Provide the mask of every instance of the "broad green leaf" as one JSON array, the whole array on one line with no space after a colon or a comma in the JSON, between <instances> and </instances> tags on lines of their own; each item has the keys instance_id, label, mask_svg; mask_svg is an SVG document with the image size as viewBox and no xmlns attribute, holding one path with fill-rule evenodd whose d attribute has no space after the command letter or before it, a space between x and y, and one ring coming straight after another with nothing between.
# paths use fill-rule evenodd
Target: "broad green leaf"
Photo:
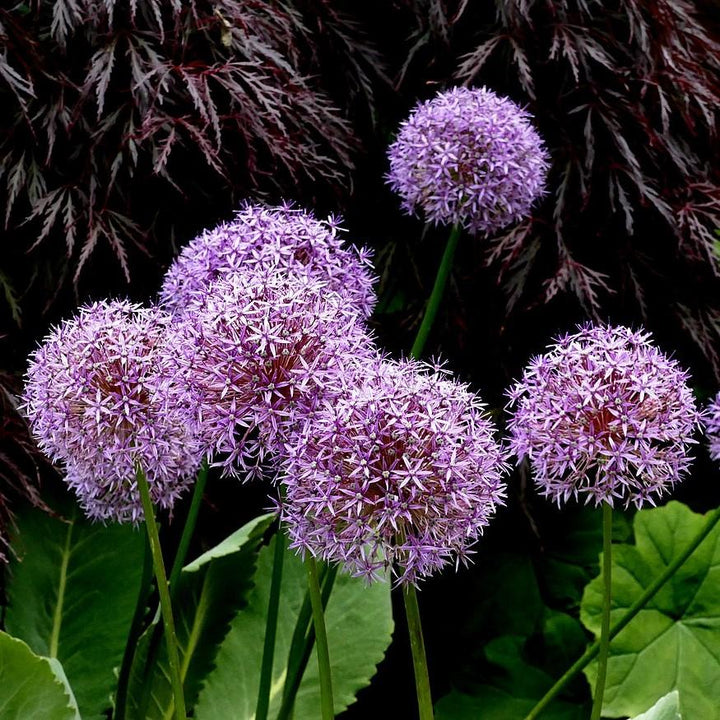
<instances>
[{"instance_id":1,"label":"broad green leaf","mask_svg":"<svg viewBox=\"0 0 720 720\"><path fill-rule=\"evenodd\" d=\"M597 558L602 546L601 513L593 508L582 506L570 508L557 519L554 527L548 522L543 539L545 550L539 562L538 575L547 601L554 606L559 606L566 610L576 609L579 605L583 590L588 581L597 574Z\"/></svg>"},{"instance_id":2,"label":"broad green leaf","mask_svg":"<svg viewBox=\"0 0 720 720\"><path fill-rule=\"evenodd\" d=\"M81 517L77 509L65 520L34 510L29 510L17 517L17 534L12 543L17 556L10 561L7 595L6 629L14 636L25 641L36 654L59 659L73 688L80 712L85 720L104 717L103 712L109 705L116 681L116 668L120 665L139 591L143 564L144 543L141 530L129 526L93 524Z\"/></svg>"},{"instance_id":3,"label":"broad green leaf","mask_svg":"<svg viewBox=\"0 0 720 720\"><path fill-rule=\"evenodd\" d=\"M632 720L683 720L679 711L679 695L678 691L673 691L662 698L651 708L646 712L633 718Z\"/></svg>"},{"instance_id":4,"label":"broad green leaf","mask_svg":"<svg viewBox=\"0 0 720 720\"><path fill-rule=\"evenodd\" d=\"M559 660L566 668L584 649L585 637L578 622L564 613L548 611L542 633L529 640L523 637L507 635L492 640L483 647L487 668L483 681L469 692L453 691L439 700L435 708L437 720L474 720L480 717L484 720L523 720L530 711L554 683L555 678L549 674L544 666L532 662L533 645L541 646L545 657L550 657L550 666ZM542 715L544 720L585 720L589 715L584 692L579 700L562 696L549 705Z\"/></svg>"},{"instance_id":5,"label":"broad green leaf","mask_svg":"<svg viewBox=\"0 0 720 720\"><path fill-rule=\"evenodd\" d=\"M716 527L688 560L648 604L611 643L603 711L609 717L632 716L644 711L659 698L674 690L679 690L680 711L684 717L720 720L720 528ZM678 502L671 502L661 508L639 511L634 518L635 545L613 545L611 622L615 623L642 593L686 547L704 524L706 519ZM601 622L602 582L599 576L586 587L581 608L581 621L598 636ZM586 673L593 686L597 670L597 664L587 667Z\"/></svg>"},{"instance_id":6,"label":"broad green leaf","mask_svg":"<svg viewBox=\"0 0 720 720\"><path fill-rule=\"evenodd\" d=\"M0 631L0 717L4 720L81 720L75 699L65 677L61 664L56 660L38 656L29 647L25 642Z\"/></svg>"},{"instance_id":7,"label":"broad green leaf","mask_svg":"<svg viewBox=\"0 0 720 720\"><path fill-rule=\"evenodd\" d=\"M217 648L227 633L231 621L240 607L244 605L252 583L257 550L267 529L275 518L275 514L267 514L254 519L213 548L183 568L174 598L174 614L180 657L181 672L188 708L195 703L201 682L213 666ZM139 706L148 677L145 664L155 627L154 623L139 640L129 688L128 716L156 720L174 717L174 704L166 646L163 638L158 649L157 662L149 685L150 699L144 710Z\"/></svg>"},{"instance_id":8,"label":"broad green leaf","mask_svg":"<svg viewBox=\"0 0 720 720\"><path fill-rule=\"evenodd\" d=\"M326 616L336 715L353 702L357 692L369 683L390 642L393 626L389 584L380 582L368 586L364 581L339 573L328 604ZM201 691L195 711L197 720L248 720L254 716L258 686L272 567L273 543L261 551L253 589L248 597L248 606L236 616L216 658L216 668L208 677ZM278 712L285 676L285 666L296 619L307 588L304 564L294 553L288 552L285 557L271 695L270 718ZM313 652L298 693L294 720L316 720L320 717L319 686L316 656Z\"/></svg>"},{"instance_id":9,"label":"broad green leaf","mask_svg":"<svg viewBox=\"0 0 720 720\"><path fill-rule=\"evenodd\" d=\"M276 517L273 512L253 519L215 546L201 555L182 569L184 575L202 570L213 560L225 557L246 549L248 545L257 548L257 542L263 535Z\"/></svg>"}]
</instances>

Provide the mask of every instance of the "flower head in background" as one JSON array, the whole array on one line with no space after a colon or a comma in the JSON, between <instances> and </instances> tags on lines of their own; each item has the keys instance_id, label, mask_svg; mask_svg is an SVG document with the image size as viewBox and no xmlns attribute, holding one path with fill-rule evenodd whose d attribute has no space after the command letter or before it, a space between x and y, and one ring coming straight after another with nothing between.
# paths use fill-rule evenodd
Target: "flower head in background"
<instances>
[{"instance_id":1,"label":"flower head in background","mask_svg":"<svg viewBox=\"0 0 720 720\"><path fill-rule=\"evenodd\" d=\"M633 331L625 327L585 326L575 334L563 336L546 354L533 359L521 379L509 392L514 411L508 426L511 434L511 448L519 458L529 458L536 483L543 494L560 503L581 494L597 503L620 500L626 505L633 503L638 507L654 501L683 477L690 464L689 448L699 418L686 373L679 366L651 344L647 333Z\"/></svg>"},{"instance_id":2,"label":"flower head in background","mask_svg":"<svg viewBox=\"0 0 720 720\"><path fill-rule=\"evenodd\" d=\"M285 447L282 481L287 491L281 507L293 547L343 565L353 574L375 580L381 570L393 567L400 583L414 583L450 562L467 559L470 547L480 535L504 497L504 452L495 440L481 401L464 387L415 361L390 362L377 357L356 366L352 375L337 380L345 388L307 417Z\"/></svg>"},{"instance_id":3,"label":"flower head in background","mask_svg":"<svg viewBox=\"0 0 720 720\"><path fill-rule=\"evenodd\" d=\"M334 217L324 221L315 219L310 213L288 206L272 207L256 204L245 204L231 222L224 223L192 240L182 251L167 272L160 294L161 304L173 313L181 313L188 307L204 301L211 283L221 278L255 269L265 270L273 268L282 273L310 278L326 283L327 288L344 296L362 319L369 318L375 303L370 252L367 248L344 247L338 235L339 223Z\"/></svg>"},{"instance_id":4,"label":"flower head in background","mask_svg":"<svg viewBox=\"0 0 720 720\"><path fill-rule=\"evenodd\" d=\"M173 404L187 408L190 425L199 425L206 452L217 459L225 474L250 476L259 471L260 462L273 453L276 442L292 425L298 412L307 412L325 388L328 376L350 359L366 357L372 352L373 342L345 297L329 290L325 283L306 276L287 276L271 268L261 272L255 268L248 272L229 275L211 285L203 305L194 313L181 317L160 352L164 364L175 367L167 376L169 384L162 394L175 399Z\"/></svg>"},{"instance_id":5,"label":"flower head in background","mask_svg":"<svg viewBox=\"0 0 720 720\"><path fill-rule=\"evenodd\" d=\"M412 214L420 207L428 221L437 224L459 224L471 231L489 235L528 216L533 202L543 194L548 166L548 156L541 139L531 124L531 116L509 99L497 95L489 89L456 87L416 106L401 127L397 138L389 149L390 170L387 179L392 189L400 195L403 209Z\"/></svg>"},{"instance_id":6,"label":"flower head in background","mask_svg":"<svg viewBox=\"0 0 720 720\"><path fill-rule=\"evenodd\" d=\"M156 346L170 329L170 316L156 309L143 308L125 301L97 302L80 309L76 316L56 327L31 356L22 405L40 448L54 460L63 462L67 470L67 481L89 516L98 519L112 519L120 522L135 521L142 517L142 506L135 482L136 463L140 464L147 477L153 502L161 508L170 509L177 498L191 483L203 457L193 426L180 422L177 413L156 394L155 387L163 370L155 353Z\"/></svg>"},{"instance_id":7,"label":"flower head in background","mask_svg":"<svg viewBox=\"0 0 720 720\"><path fill-rule=\"evenodd\" d=\"M720 461L720 393L710 402L703 415L703 422L707 436L710 455L714 460Z\"/></svg>"}]
</instances>

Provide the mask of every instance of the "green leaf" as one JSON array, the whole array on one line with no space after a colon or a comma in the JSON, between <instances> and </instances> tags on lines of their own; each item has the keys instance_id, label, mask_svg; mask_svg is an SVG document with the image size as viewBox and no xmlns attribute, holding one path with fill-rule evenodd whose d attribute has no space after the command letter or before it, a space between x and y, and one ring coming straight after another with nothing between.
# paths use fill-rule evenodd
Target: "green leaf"
<instances>
[{"instance_id":1,"label":"green leaf","mask_svg":"<svg viewBox=\"0 0 720 720\"><path fill-rule=\"evenodd\" d=\"M41 657L33 653L26 643L5 633L0 630L0 717L4 720L81 720L75 699L65 677L62 666L57 660Z\"/></svg>"},{"instance_id":2,"label":"green leaf","mask_svg":"<svg viewBox=\"0 0 720 720\"><path fill-rule=\"evenodd\" d=\"M60 660L73 688L81 714L85 720L104 717L103 713L111 704L110 700L116 681L115 669L120 665L139 591L143 564L144 541L140 531L129 526L93 524L80 516L78 509L66 520L33 509L17 516L17 534L12 543L17 556L10 561L7 595L6 629L13 635L25 641L36 654Z\"/></svg>"},{"instance_id":3,"label":"green leaf","mask_svg":"<svg viewBox=\"0 0 720 720\"><path fill-rule=\"evenodd\" d=\"M680 692L680 709L684 717L720 720L720 556L720 527L716 527L686 562L648 604L611 643L603 711L606 716L632 716L644 711L657 699L676 689ZM611 622L615 623L651 583L683 550L704 525L705 519L679 502L671 502L662 508L638 511L634 520L635 545L613 545ZM602 582L599 576L587 586L582 600L581 621L598 636L601 622ZM593 687L598 665L594 663L585 670Z\"/></svg>"},{"instance_id":4,"label":"green leaf","mask_svg":"<svg viewBox=\"0 0 720 720\"><path fill-rule=\"evenodd\" d=\"M678 691L673 691L663 697L651 708L646 712L633 718L632 720L682 720L679 708L679 695Z\"/></svg>"},{"instance_id":5,"label":"green leaf","mask_svg":"<svg viewBox=\"0 0 720 720\"><path fill-rule=\"evenodd\" d=\"M546 550L541 559L538 576L549 604L558 605L567 610L577 609L583 589L598 570L597 557L602 547L601 514L594 508L581 506L571 508L556 520L555 532L550 532L550 538L545 538Z\"/></svg>"},{"instance_id":6,"label":"green leaf","mask_svg":"<svg viewBox=\"0 0 720 720\"><path fill-rule=\"evenodd\" d=\"M365 581L339 573L327 609L326 616L336 715L350 705L360 689L368 684L390 641L393 627L389 584L378 582L367 587ZM258 687L272 566L274 539L270 547L264 548L259 556L254 588L248 597L248 606L236 616L216 658L216 668L208 677L201 691L195 713L197 720L246 720L254 715ZM306 591L306 576L303 563L294 553L288 552L285 558L271 693L270 717L278 713L285 676L285 666L296 619ZM316 720L320 715L319 685L316 654L312 654L298 693L294 716L294 720Z\"/></svg>"},{"instance_id":7,"label":"green leaf","mask_svg":"<svg viewBox=\"0 0 720 720\"><path fill-rule=\"evenodd\" d=\"M479 685L471 694L454 691L439 700L435 708L437 720L474 720L481 717L485 720L523 720L554 682L553 678L542 669L529 663L526 659L526 639L518 636L503 636L488 642L484 649L487 661L493 666L494 672L487 683ZM554 701L543 713L543 720L586 720L589 709L583 704L560 699ZM572 618L568 617L568 624L555 622L549 632L556 637L572 626ZM573 627L570 634L576 634Z\"/></svg>"},{"instance_id":8,"label":"green leaf","mask_svg":"<svg viewBox=\"0 0 720 720\"><path fill-rule=\"evenodd\" d=\"M197 697L201 683L213 666L217 649L228 631L231 620L244 604L252 583L257 550L267 529L276 518L276 514L267 514L254 519L185 567L181 573L173 603L182 677L187 705L191 708ZM131 674L128 703L128 716L154 720L174 717L174 703L165 641L162 639L149 687L150 701L144 711L139 705L148 676L145 664L156 622L140 638Z\"/></svg>"}]
</instances>

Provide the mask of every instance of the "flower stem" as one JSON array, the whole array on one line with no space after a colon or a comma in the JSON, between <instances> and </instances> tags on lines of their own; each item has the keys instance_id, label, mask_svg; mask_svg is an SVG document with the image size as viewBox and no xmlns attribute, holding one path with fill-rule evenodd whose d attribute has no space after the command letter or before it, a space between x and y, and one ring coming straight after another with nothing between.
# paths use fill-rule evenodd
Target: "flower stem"
<instances>
[{"instance_id":1,"label":"flower stem","mask_svg":"<svg viewBox=\"0 0 720 720\"><path fill-rule=\"evenodd\" d=\"M421 356L429 334L431 330L441 301L443 296L445 287L452 265L455 252L461 232L461 226L456 224L451 230L440 265L438 269L434 285L426 307L424 315L411 350L411 356L417 359Z\"/></svg>"},{"instance_id":2,"label":"flower stem","mask_svg":"<svg viewBox=\"0 0 720 720\"><path fill-rule=\"evenodd\" d=\"M287 546L287 542L283 530L279 526L275 538L275 542L270 592L266 622L266 627L255 716L255 720L266 720L268 715L272 678L272 674L277 627L284 558Z\"/></svg>"},{"instance_id":3,"label":"flower stem","mask_svg":"<svg viewBox=\"0 0 720 720\"><path fill-rule=\"evenodd\" d=\"M185 702L181 677L177 641L166 574L162 556L158 530L147 479L139 464L136 469L136 479L143 507L146 528L151 549L165 631L171 679L175 704L175 715L178 720L186 720Z\"/></svg>"},{"instance_id":4,"label":"flower stem","mask_svg":"<svg viewBox=\"0 0 720 720\"><path fill-rule=\"evenodd\" d=\"M703 527L686 547L630 607L622 617L612 626L608 635L610 640L617 636L647 604L687 560L720 521L720 506L709 514ZM601 642L595 641L578 660L574 663L540 700L526 717L525 720L535 720L541 713L578 673L582 671L598 654Z\"/></svg>"},{"instance_id":5,"label":"flower stem","mask_svg":"<svg viewBox=\"0 0 720 720\"><path fill-rule=\"evenodd\" d=\"M137 600L118 677L115 699L115 707L113 717L119 720L126 720L127 697L130 675L138 640L143 630L143 621L145 617L148 597L150 593L153 574L152 561L152 556L148 538L146 533L144 545L142 576Z\"/></svg>"},{"instance_id":6,"label":"flower stem","mask_svg":"<svg viewBox=\"0 0 720 720\"><path fill-rule=\"evenodd\" d=\"M605 686L610 640L610 617L612 594L612 506L606 501L603 505L603 597L600 642L594 702L591 715L591 720L600 720Z\"/></svg>"},{"instance_id":7,"label":"flower stem","mask_svg":"<svg viewBox=\"0 0 720 720\"><path fill-rule=\"evenodd\" d=\"M420 720L433 720L433 710L427 662L416 590L413 584L403 587L403 595L411 647Z\"/></svg>"},{"instance_id":8,"label":"flower stem","mask_svg":"<svg viewBox=\"0 0 720 720\"><path fill-rule=\"evenodd\" d=\"M308 587L312 609L316 640L316 646L320 681L322 720L332 720L334 716L334 707L327 635L324 619L324 612L318 576L317 562L311 554L307 553L305 559L308 581Z\"/></svg>"},{"instance_id":9,"label":"flower stem","mask_svg":"<svg viewBox=\"0 0 720 720\"><path fill-rule=\"evenodd\" d=\"M310 624L311 616L311 605L308 591L305 597L297 621L288 658L287 672L281 707L276 720L288 720L291 716L296 696L315 643L315 636L314 627ZM321 581L322 585L322 598L323 608L327 607L328 601L333 588L338 569L336 564L326 568Z\"/></svg>"},{"instance_id":10,"label":"flower stem","mask_svg":"<svg viewBox=\"0 0 720 720\"><path fill-rule=\"evenodd\" d=\"M171 598L174 598L175 593L182 568L185 562L188 550L196 524L208 475L208 464L207 460L203 460L195 482L192 498L181 537L178 545L170 575L169 581Z\"/></svg>"}]
</instances>

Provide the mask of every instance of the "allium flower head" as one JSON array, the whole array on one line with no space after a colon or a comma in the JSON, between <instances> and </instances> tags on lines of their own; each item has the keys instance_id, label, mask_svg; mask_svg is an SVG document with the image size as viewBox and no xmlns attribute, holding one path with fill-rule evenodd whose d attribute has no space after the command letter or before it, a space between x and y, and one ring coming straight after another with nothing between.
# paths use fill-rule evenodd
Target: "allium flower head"
<instances>
[{"instance_id":1,"label":"allium flower head","mask_svg":"<svg viewBox=\"0 0 720 720\"><path fill-rule=\"evenodd\" d=\"M254 269L250 272L233 274L212 284L204 305L193 314L182 317L161 353L164 363L175 366L166 394L189 411L192 424L199 423L206 451L214 456L222 456L220 464L227 475L252 474L277 440L293 424L296 413L313 405L326 383L328 375L349 358L367 356L372 350L372 341L345 297L329 290L325 284L315 279L299 276L291 277L270 269L263 272Z\"/></svg>"},{"instance_id":2,"label":"allium flower head","mask_svg":"<svg viewBox=\"0 0 720 720\"><path fill-rule=\"evenodd\" d=\"M647 333L634 331L624 327L586 326L574 334L564 336L545 354L533 359L521 379L509 392L514 412L509 424L512 450L521 458L529 457L536 483L543 493L559 503L581 494L597 503L622 500L626 506L632 502L638 507L653 501L682 478L690 463L688 453L698 416L687 375L680 367L651 344Z\"/></svg>"},{"instance_id":3,"label":"allium flower head","mask_svg":"<svg viewBox=\"0 0 720 720\"><path fill-rule=\"evenodd\" d=\"M703 415L703 422L708 441L710 456L715 460L720 461L720 392L712 401L706 409Z\"/></svg>"},{"instance_id":4,"label":"allium flower head","mask_svg":"<svg viewBox=\"0 0 720 720\"><path fill-rule=\"evenodd\" d=\"M306 418L304 423L286 445L282 481L287 489L282 511L291 539L291 546L329 561L341 563L354 574L374 580L381 569L393 567L400 583L414 583L453 560L466 560L471 546L504 498L504 453L493 437L493 429L485 415L483 404L465 387L414 361L391 362L377 358L357 366L354 375L344 379L345 389Z\"/></svg>"},{"instance_id":5,"label":"allium flower head","mask_svg":"<svg viewBox=\"0 0 720 720\"><path fill-rule=\"evenodd\" d=\"M529 215L532 203L543 193L548 166L548 156L527 112L508 99L497 95L489 89L456 87L416 106L401 127L397 138L389 149L390 171L387 178L392 189L400 195L403 209L410 213L422 208L428 221L437 224L459 224L476 233L491 234Z\"/></svg>"},{"instance_id":6,"label":"allium flower head","mask_svg":"<svg viewBox=\"0 0 720 720\"><path fill-rule=\"evenodd\" d=\"M287 205L278 207L245 204L234 219L200 235L186 246L168 270L160 294L162 305L173 313L181 313L188 307L204 300L211 283L223 277L257 268L277 270L286 274L302 276L325 282L328 289L343 295L363 320L369 318L375 302L370 251L366 248L344 247L338 235L341 228L337 219L317 220L309 213Z\"/></svg>"},{"instance_id":7,"label":"allium flower head","mask_svg":"<svg viewBox=\"0 0 720 720\"><path fill-rule=\"evenodd\" d=\"M23 408L40 448L54 460L66 463L68 484L77 494L88 515L97 519L114 519L121 522L142 518L142 507L135 481L136 463L140 464L148 479L152 500L162 508L171 508L179 494L189 486L201 462L200 446L192 427L178 421L178 416L154 391L158 375L162 370L154 350L169 328L170 316L155 309L146 309L125 301L97 302L81 308L76 316L54 329L30 358L23 401Z\"/></svg>"}]
</instances>

